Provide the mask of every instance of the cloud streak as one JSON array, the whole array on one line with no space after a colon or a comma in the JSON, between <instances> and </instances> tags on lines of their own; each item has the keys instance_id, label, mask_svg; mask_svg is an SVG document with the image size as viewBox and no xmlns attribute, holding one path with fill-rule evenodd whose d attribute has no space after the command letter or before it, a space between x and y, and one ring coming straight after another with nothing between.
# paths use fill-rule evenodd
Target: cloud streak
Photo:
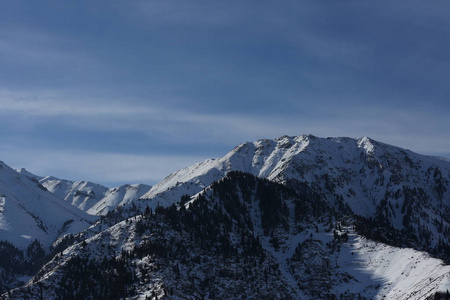
<instances>
[{"instance_id":1,"label":"cloud streak","mask_svg":"<svg viewBox=\"0 0 450 300\"><path fill-rule=\"evenodd\" d=\"M179 145L197 143L201 144L214 143L229 147L233 144L265 137L273 138L285 134L294 134L311 133L323 136L359 136L368 135L386 142L404 141L399 144L417 151L427 150L426 143L417 143L413 137L419 133L423 136L421 140L431 139L435 141L442 130L450 130L448 122L436 117L437 112L432 110L424 111L422 107L411 107L407 110L394 108L387 110L376 105L377 98L373 99L373 105L355 103L349 106L334 107L330 109L306 106L301 114L277 114L245 112L238 114L229 114L192 112L174 107L161 105L157 106L119 102L120 101L57 101L65 96L47 95L36 97L20 94L1 92L0 97L1 113L5 115L17 114L22 117L28 115L36 117L35 122L65 124L70 127L92 130L117 131L129 131L142 133L151 140L158 140L167 142L176 140ZM444 151L450 144L440 142L439 152Z\"/></svg>"}]
</instances>

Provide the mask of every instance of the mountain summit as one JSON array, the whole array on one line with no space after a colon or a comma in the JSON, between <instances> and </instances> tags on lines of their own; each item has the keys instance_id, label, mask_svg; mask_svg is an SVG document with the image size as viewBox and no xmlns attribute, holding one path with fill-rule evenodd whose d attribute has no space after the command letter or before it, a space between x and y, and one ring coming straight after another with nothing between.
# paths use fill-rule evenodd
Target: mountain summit
<instances>
[{"instance_id":1,"label":"mountain summit","mask_svg":"<svg viewBox=\"0 0 450 300\"><path fill-rule=\"evenodd\" d=\"M435 233L430 241L434 246L440 237L445 238L449 236L450 212L450 162L445 160L417 154L408 150L378 142L366 137L360 138L321 138L310 135L302 135L294 137L283 136L274 140L265 139L241 144L222 158L207 160L171 174L141 198L151 200L151 202L169 205L184 194L194 194L223 177L230 171L239 171L249 173L255 176L294 187L299 184L305 184L318 190L331 205L347 205L354 214L369 218L381 218L397 229L408 228L412 220L422 220L414 230L425 227L427 231Z\"/></svg>"}]
</instances>

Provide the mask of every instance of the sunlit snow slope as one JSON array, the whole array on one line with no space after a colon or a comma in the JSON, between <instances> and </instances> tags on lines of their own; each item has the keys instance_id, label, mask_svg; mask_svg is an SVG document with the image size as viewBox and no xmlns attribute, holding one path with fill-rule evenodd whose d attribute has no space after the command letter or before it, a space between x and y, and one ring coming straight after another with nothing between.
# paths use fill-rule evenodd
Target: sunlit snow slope
<instances>
[{"instance_id":1,"label":"sunlit snow slope","mask_svg":"<svg viewBox=\"0 0 450 300\"><path fill-rule=\"evenodd\" d=\"M20 248L24 248L37 238L44 246L48 246L59 236L66 233L77 233L90 225L90 223L96 219L66 202L48 191L37 181L17 172L2 162L0 162L0 240L5 240L10 242Z\"/></svg>"},{"instance_id":2,"label":"sunlit snow slope","mask_svg":"<svg viewBox=\"0 0 450 300\"><path fill-rule=\"evenodd\" d=\"M406 187L411 190L421 188L435 200L428 208L438 215L442 203L450 207L450 162L440 159L422 155L397 147L381 143L368 138L321 138L310 135L303 135L294 137L284 136L271 141L267 139L244 143L238 146L222 158L210 159L183 169L170 175L151 189L141 198L150 199L163 205L170 205L174 199L179 199L183 194L193 195L231 171L240 171L281 183L292 180L315 184L330 196L340 195L356 214L371 216L376 212L377 207L383 199L391 199L401 205L401 200L394 198L404 196ZM394 223L398 225L402 222L400 213L396 213Z\"/></svg>"},{"instance_id":3,"label":"sunlit snow slope","mask_svg":"<svg viewBox=\"0 0 450 300\"><path fill-rule=\"evenodd\" d=\"M127 184L114 188L108 188L99 184L88 181L73 181L61 179L51 176L43 177L32 174L22 167L18 172L38 181L49 191L68 202L91 215L104 215L117 207L133 202L150 190L151 186L144 184Z\"/></svg>"}]
</instances>

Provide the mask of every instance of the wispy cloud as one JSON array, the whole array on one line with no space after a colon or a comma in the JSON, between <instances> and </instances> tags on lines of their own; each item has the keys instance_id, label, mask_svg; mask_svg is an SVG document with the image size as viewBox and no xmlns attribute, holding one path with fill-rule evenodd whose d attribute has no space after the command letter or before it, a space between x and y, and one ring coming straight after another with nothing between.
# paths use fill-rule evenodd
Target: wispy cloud
<instances>
[{"instance_id":1,"label":"wispy cloud","mask_svg":"<svg viewBox=\"0 0 450 300\"><path fill-rule=\"evenodd\" d=\"M439 0L432 6L419 2L379 2L329 3L314 1L286 1L275 3L267 1L186 2L178 1L140 1L132 3L116 2L112 5L96 2L82 7L75 2L69 6L56 6L44 2L40 15L20 4L0 11L0 76L0 132L3 148L0 159L14 158L15 166L33 166L32 154L36 161L51 164L51 157L61 157L57 164L75 167L66 161L72 154L80 164L84 161L109 172L104 176L122 178L122 174L135 178L124 166L113 172L114 161L127 161L135 168L141 160L148 169L153 162L157 169L174 161L184 167L197 157L220 156L241 142L263 138L310 133L320 136L367 136L419 152L449 153L449 89L446 77L450 62L448 56L449 4ZM167 175L162 171L155 177L139 173L142 178L154 178ZM76 27L71 20L84 20ZM96 171L83 167L85 174Z\"/></svg>"},{"instance_id":2,"label":"wispy cloud","mask_svg":"<svg viewBox=\"0 0 450 300\"><path fill-rule=\"evenodd\" d=\"M104 115L112 117L118 117L133 114L138 115L155 114L155 111L148 107L137 107L132 104L112 102L107 99L91 99L89 96L88 99L81 99L71 96L69 92L59 92L56 90L50 90L46 91L40 91L37 93L31 93L4 91L0 91L0 102L1 108L0 113L5 113L16 112L22 114L41 116L43 117L50 116L71 116L75 117L92 116L96 116L100 117Z\"/></svg>"},{"instance_id":3,"label":"wispy cloud","mask_svg":"<svg viewBox=\"0 0 450 300\"><path fill-rule=\"evenodd\" d=\"M19 29L10 30L1 29L0 34L1 38L0 43L0 51L3 61L11 60L19 64L51 64L57 62L69 61L74 58L68 49L63 52L61 48L64 42L69 43L62 38L56 38L38 31L34 31Z\"/></svg>"},{"instance_id":4,"label":"wispy cloud","mask_svg":"<svg viewBox=\"0 0 450 300\"><path fill-rule=\"evenodd\" d=\"M85 73L90 72L96 68L108 68L93 56L82 50L77 44L77 40L65 35L54 32L47 32L34 28L19 27L15 26L11 28L4 27L0 29L0 53L2 57L2 65L9 64L30 69L34 68L41 70L44 68L53 68L55 72L61 73L61 68L65 68L65 73L77 72L81 72ZM42 74L43 77L49 74Z\"/></svg>"},{"instance_id":5,"label":"wispy cloud","mask_svg":"<svg viewBox=\"0 0 450 300\"><path fill-rule=\"evenodd\" d=\"M178 143L188 139L206 142L229 140L230 136L236 137L238 132L241 139L254 136L263 130L265 134L272 134L282 130L274 123L269 126L264 117L247 114L215 114L186 111L173 106L148 104L100 99L92 100L69 100L63 95L57 95L53 92L41 94L37 96L10 92L0 92L0 114L16 114L22 116L27 115L35 117L34 122L49 123L47 122L63 123L76 127L99 130L128 130L146 133L153 136L157 135L164 139L178 139Z\"/></svg>"},{"instance_id":6,"label":"wispy cloud","mask_svg":"<svg viewBox=\"0 0 450 300\"><path fill-rule=\"evenodd\" d=\"M183 145L196 143L200 145L214 143L229 147L235 144L260 138L272 138L285 134L295 135L305 133L311 133L322 136L362 136L367 135L389 143L400 142L399 146L409 147L417 151L427 150L430 141L435 142L440 139L440 131L450 132L450 124L445 122L446 116L442 115L435 109L412 103L406 111L403 107L379 107L375 96L371 103L346 100L348 104L328 107L326 101L320 106L320 99L315 106L293 106L293 113L280 114L247 112L235 113L205 113L187 110L172 105L133 103L103 99L68 101L64 94L59 95L52 93L31 96L26 94L2 91L0 95L0 114L24 116L34 116L32 123L51 123L89 130L120 131L138 132L148 137L150 141L163 141ZM450 143L441 141L438 152L450 149ZM420 133L421 139L414 138Z\"/></svg>"}]
</instances>

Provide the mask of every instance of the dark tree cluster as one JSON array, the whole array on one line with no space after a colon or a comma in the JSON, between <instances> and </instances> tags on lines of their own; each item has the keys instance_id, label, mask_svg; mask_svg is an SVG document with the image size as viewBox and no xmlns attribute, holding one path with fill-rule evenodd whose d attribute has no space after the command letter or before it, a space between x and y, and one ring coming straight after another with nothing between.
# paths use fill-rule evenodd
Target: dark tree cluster
<instances>
[{"instance_id":1,"label":"dark tree cluster","mask_svg":"<svg viewBox=\"0 0 450 300\"><path fill-rule=\"evenodd\" d=\"M437 292L433 295L425 299L428 300L450 300L450 293L448 289L446 292Z\"/></svg>"},{"instance_id":2,"label":"dark tree cluster","mask_svg":"<svg viewBox=\"0 0 450 300\"><path fill-rule=\"evenodd\" d=\"M278 278L278 266L268 261L258 236L253 231L253 222L248 206L252 202L263 211L262 222L267 226L283 227L288 214L286 205L282 197L284 192L275 184L260 180L251 175L242 173L232 173L219 182L212 185L212 192L200 194L186 209L184 205L165 207L158 206L153 212L150 208L142 217L127 219L127 224L134 222L135 233L142 241L131 249L112 256L106 256L101 262L84 255L72 257L60 270L61 274L55 292L43 285L32 291L22 290L22 296L52 295L58 299L120 299L124 297L131 297L136 294L136 287L152 280L155 273L164 276L167 266L172 266L169 270L175 281L183 276L186 280L178 287L202 298L207 294L214 299L216 294L225 293L217 284L221 279L231 280L239 285L238 290L226 291L227 295L246 294L240 288L247 288L262 298L276 298L275 290L266 287L279 284L274 278ZM164 289L163 295L169 296L177 291L170 286ZM136 261L141 261L145 258L151 263L147 265L137 265ZM182 269L189 274L193 269L197 269L197 275L183 275ZM184 196L180 203L186 204L188 196ZM68 236L66 244L72 242L74 237ZM240 268L231 268L230 265L241 266ZM152 295L162 295L152 290Z\"/></svg>"},{"instance_id":3,"label":"dark tree cluster","mask_svg":"<svg viewBox=\"0 0 450 300\"><path fill-rule=\"evenodd\" d=\"M295 209L294 214L296 222L315 222L320 219L326 218L327 216L331 216L336 214L336 209L333 209L325 199L327 198L319 192L319 188L312 186L308 183L295 180L289 180L286 184L287 187L289 187L295 200ZM343 210L347 207L343 204Z\"/></svg>"},{"instance_id":4,"label":"dark tree cluster","mask_svg":"<svg viewBox=\"0 0 450 300\"><path fill-rule=\"evenodd\" d=\"M386 222L379 222L379 220L371 218L367 218L360 216L355 216L355 230L360 234L370 239L398 247L409 247L411 248L418 243L416 236L412 233L405 230L399 230L390 225Z\"/></svg>"},{"instance_id":5,"label":"dark tree cluster","mask_svg":"<svg viewBox=\"0 0 450 300\"><path fill-rule=\"evenodd\" d=\"M124 258L117 258L113 256L109 258L105 257L103 261L99 262L92 260L87 257L76 256L70 259L64 267L64 271L61 276L57 290L55 292L55 299L121 299L126 296L131 296L135 293L132 288L133 276L129 262Z\"/></svg>"},{"instance_id":6,"label":"dark tree cluster","mask_svg":"<svg viewBox=\"0 0 450 300\"><path fill-rule=\"evenodd\" d=\"M35 239L28 247L25 251L20 250L12 244L6 241L0 241L0 294L11 288L8 282L8 279L20 275L34 275L44 263L50 259L46 255L39 241Z\"/></svg>"}]
</instances>

